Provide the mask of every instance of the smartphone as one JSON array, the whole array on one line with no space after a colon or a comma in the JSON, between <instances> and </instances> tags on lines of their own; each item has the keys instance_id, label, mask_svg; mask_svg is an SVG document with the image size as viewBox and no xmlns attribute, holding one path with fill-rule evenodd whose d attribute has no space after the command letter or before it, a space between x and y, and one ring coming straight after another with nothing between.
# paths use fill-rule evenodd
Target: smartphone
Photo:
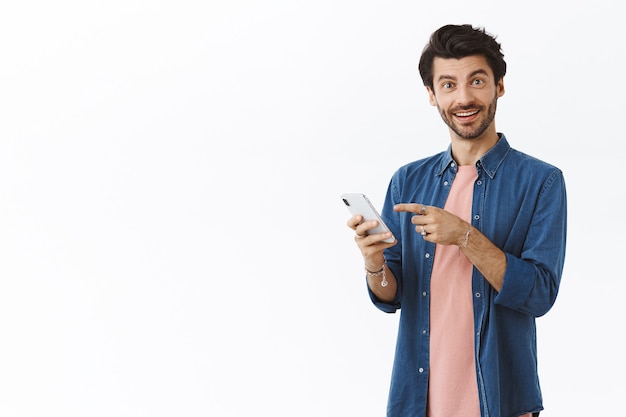
<instances>
[{"instance_id":1,"label":"smartphone","mask_svg":"<svg viewBox=\"0 0 626 417\"><path fill-rule=\"evenodd\" d=\"M361 215L364 219L364 221L374 220L378 220L378 226L368 231L367 234L373 234L377 233L390 232L390 230L384 222L376 209L364 193L346 193L341 195L343 201L352 215ZM392 237L384 240L384 242L392 243L396 240L392 235Z\"/></svg>"}]
</instances>

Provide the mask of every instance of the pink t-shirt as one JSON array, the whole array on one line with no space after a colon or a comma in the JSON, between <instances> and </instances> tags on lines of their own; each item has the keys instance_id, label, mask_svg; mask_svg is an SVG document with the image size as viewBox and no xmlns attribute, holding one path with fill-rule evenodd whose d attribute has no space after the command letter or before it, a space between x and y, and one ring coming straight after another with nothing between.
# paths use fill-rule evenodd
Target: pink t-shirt
<instances>
[{"instance_id":1,"label":"pink t-shirt","mask_svg":"<svg viewBox=\"0 0 626 417\"><path fill-rule=\"evenodd\" d=\"M474 321L471 280L472 272L472 265L460 249L454 245L437 245L431 281L430 316L430 364L428 398L428 417L480 417L480 411L474 353ZM452 186L444 209L469 222L471 217L473 186L478 174L474 166L460 166Z\"/></svg>"},{"instance_id":2,"label":"pink t-shirt","mask_svg":"<svg viewBox=\"0 0 626 417\"><path fill-rule=\"evenodd\" d=\"M428 396L428 417L480 417L480 411L475 362L473 298L472 289L472 265L462 251L455 245L437 245L431 281L430 330L430 366ZM477 174L475 167L471 166L459 166L447 200L444 209L471 223L471 214L473 187ZM532 417L530 413L521 417Z\"/></svg>"}]
</instances>

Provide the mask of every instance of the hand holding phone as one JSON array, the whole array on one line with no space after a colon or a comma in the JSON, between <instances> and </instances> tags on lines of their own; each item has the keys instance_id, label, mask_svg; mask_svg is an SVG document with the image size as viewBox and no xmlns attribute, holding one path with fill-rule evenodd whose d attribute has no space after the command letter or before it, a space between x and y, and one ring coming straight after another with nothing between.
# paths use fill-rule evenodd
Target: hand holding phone
<instances>
[{"instance_id":1,"label":"hand holding phone","mask_svg":"<svg viewBox=\"0 0 626 417\"><path fill-rule=\"evenodd\" d=\"M378 221L378 226L367 231L367 235L372 234L390 232L390 230L384 222L376 209L364 193L346 193L341 195L342 200L352 215L360 215L363 217L363 221L367 221L374 220ZM393 236L384 240L384 242L391 243L395 242L395 238Z\"/></svg>"}]
</instances>

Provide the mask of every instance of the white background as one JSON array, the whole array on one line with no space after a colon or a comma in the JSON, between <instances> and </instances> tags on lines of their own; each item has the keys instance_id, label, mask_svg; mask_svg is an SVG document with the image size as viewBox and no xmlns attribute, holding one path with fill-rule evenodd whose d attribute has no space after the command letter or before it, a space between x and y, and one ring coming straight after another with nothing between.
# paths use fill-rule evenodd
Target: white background
<instances>
[{"instance_id":1,"label":"white background","mask_svg":"<svg viewBox=\"0 0 626 417\"><path fill-rule=\"evenodd\" d=\"M540 371L547 417L615 414L623 410L624 341L623 200L623 76L624 34L617 1L563 2L530 1L504 7L499 2L337 1L77 1L4 1L0 7L0 413L2 417L277 416L384 416L398 316L376 311L366 294L360 255L345 224L349 215L338 196L344 192L365 192L380 208L390 175L402 164L441 151L449 145L447 129L428 100L417 71L418 57L430 33L445 23L468 23L484 26L501 41L509 67L496 121L514 147L559 166L565 172L569 201L569 229L566 267L556 307L538 321Z\"/></svg>"}]
</instances>

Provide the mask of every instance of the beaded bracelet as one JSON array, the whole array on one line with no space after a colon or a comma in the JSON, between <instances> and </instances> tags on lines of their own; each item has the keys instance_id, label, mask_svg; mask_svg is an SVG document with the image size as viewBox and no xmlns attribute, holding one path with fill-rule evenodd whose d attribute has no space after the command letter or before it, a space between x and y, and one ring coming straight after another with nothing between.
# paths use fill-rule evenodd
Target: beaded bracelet
<instances>
[{"instance_id":1,"label":"beaded bracelet","mask_svg":"<svg viewBox=\"0 0 626 417\"><path fill-rule=\"evenodd\" d=\"M384 258L381 268L377 271L369 271L366 267L365 269L368 275L374 277L376 277L382 275L382 279L381 284L382 287L386 287L388 284L386 277L385 266L386 268L386 261Z\"/></svg>"}]
</instances>

